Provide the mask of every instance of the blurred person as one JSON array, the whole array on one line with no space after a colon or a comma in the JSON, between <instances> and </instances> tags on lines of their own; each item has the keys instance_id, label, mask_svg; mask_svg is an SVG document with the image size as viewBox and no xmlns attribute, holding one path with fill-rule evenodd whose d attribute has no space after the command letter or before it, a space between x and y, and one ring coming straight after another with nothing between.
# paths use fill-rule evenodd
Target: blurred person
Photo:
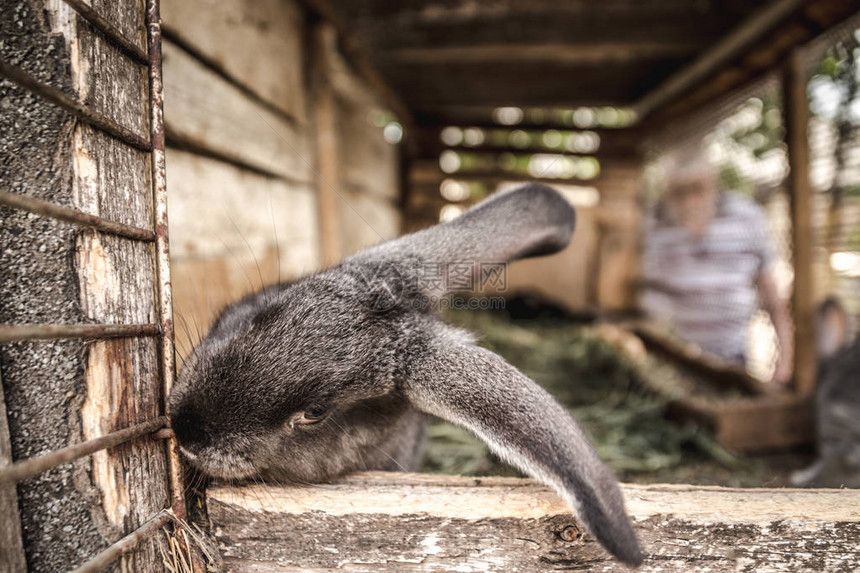
<instances>
[{"instance_id":1,"label":"blurred person","mask_svg":"<svg viewBox=\"0 0 860 573\"><path fill-rule=\"evenodd\" d=\"M644 233L642 309L651 317L669 324L680 337L696 344L705 351L737 364L745 366L748 324L760 305L768 314L776 332L778 353L772 381L785 386L792 377L793 347L791 319L785 301L779 296L774 275L775 258L769 241L767 220L763 211L751 198L732 190L720 190L719 173L700 144L688 148L668 159L666 194L647 220Z\"/></svg>"}]
</instances>

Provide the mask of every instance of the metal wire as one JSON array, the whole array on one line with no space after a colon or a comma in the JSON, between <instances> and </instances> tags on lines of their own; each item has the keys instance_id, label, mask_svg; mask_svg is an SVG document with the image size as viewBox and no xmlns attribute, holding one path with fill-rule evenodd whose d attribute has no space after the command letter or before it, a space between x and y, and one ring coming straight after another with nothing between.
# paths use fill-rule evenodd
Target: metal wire
<instances>
[{"instance_id":1,"label":"metal wire","mask_svg":"<svg viewBox=\"0 0 860 573\"><path fill-rule=\"evenodd\" d=\"M57 450L47 454L12 464L0 469L0 486L10 483L15 483L38 475L55 467L104 449L116 446L134 439L154 432L167 425L167 418L162 416L152 420Z\"/></svg>"},{"instance_id":2,"label":"metal wire","mask_svg":"<svg viewBox=\"0 0 860 573\"><path fill-rule=\"evenodd\" d=\"M4 77L33 93L55 104L73 114L79 119L136 148L145 151L150 151L150 143L142 137L105 116L76 101L60 90L42 82L20 68L11 64L0 55L0 77Z\"/></svg>"},{"instance_id":3,"label":"metal wire","mask_svg":"<svg viewBox=\"0 0 860 573\"><path fill-rule=\"evenodd\" d=\"M103 232L135 240L148 241L155 241L155 233L146 229L107 220L95 215L85 213L77 209L61 206L24 195L4 191L0 191L0 204L71 223L92 228Z\"/></svg>"},{"instance_id":4,"label":"metal wire","mask_svg":"<svg viewBox=\"0 0 860 573\"><path fill-rule=\"evenodd\" d=\"M103 570L120 557L132 550L143 540L159 531L174 519L173 515L167 511L163 511L134 531L113 544L79 567L71 573L94 573Z\"/></svg>"},{"instance_id":5,"label":"metal wire","mask_svg":"<svg viewBox=\"0 0 860 573\"><path fill-rule=\"evenodd\" d=\"M161 22L159 0L148 0L146 10L149 58L150 99L151 159L156 239L155 247L158 282L158 300L161 337L160 353L163 394L165 398L169 395L175 374L174 331L172 308L172 290L171 286L168 226L165 151L165 136L163 116L162 47ZM167 439L169 478L172 498L171 503L174 514L183 520L186 513L182 463L179 457L175 439Z\"/></svg>"},{"instance_id":6,"label":"metal wire","mask_svg":"<svg viewBox=\"0 0 860 573\"><path fill-rule=\"evenodd\" d=\"M39 325L0 325L0 342L12 342L28 340L42 340L88 338L98 339L141 336L154 336L160 334L160 327L156 324L135 324L131 325L111 324L83 324L79 325L59 324L41 324Z\"/></svg>"}]
</instances>

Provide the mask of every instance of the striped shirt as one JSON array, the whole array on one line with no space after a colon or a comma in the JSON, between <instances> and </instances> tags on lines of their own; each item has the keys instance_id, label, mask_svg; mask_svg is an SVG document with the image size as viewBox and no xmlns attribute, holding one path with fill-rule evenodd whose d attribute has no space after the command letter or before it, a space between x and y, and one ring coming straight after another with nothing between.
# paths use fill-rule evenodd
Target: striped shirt
<instances>
[{"instance_id":1,"label":"striped shirt","mask_svg":"<svg viewBox=\"0 0 860 573\"><path fill-rule=\"evenodd\" d=\"M670 324L679 336L700 346L703 350L733 361L744 362L747 326L758 306L757 279L760 273L769 269L774 260L768 237L767 221L763 210L749 198L736 192L726 191L721 194L716 214L701 238L694 237L685 227L672 219L667 209L658 207L646 222L644 238L642 308L649 316Z\"/></svg>"}]
</instances>

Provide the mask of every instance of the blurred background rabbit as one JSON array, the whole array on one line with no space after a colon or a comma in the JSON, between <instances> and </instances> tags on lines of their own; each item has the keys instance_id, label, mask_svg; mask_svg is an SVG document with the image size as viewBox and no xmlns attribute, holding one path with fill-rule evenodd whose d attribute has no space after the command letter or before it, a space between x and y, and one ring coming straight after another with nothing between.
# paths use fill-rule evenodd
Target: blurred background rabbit
<instances>
[{"instance_id":1,"label":"blurred background rabbit","mask_svg":"<svg viewBox=\"0 0 860 573\"><path fill-rule=\"evenodd\" d=\"M819 363L818 388L815 407L818 458L812 465L793 474L791 480L794 485L805 487L860 487L860 337L855 336L850 341L848 318L843 306L836 298L830 297L820 305L817 315Z\"/></svg>"}]
</instances>

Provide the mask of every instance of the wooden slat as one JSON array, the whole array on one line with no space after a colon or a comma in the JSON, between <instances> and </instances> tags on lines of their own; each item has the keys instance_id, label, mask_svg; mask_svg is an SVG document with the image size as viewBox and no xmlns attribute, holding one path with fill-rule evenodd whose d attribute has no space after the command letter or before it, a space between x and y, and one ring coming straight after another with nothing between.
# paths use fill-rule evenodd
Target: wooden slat
<instances>
[{"instance_id":1,"label":"wooden slat","mask_svg":"<svg viewBox=\"0 0 860 573\"><path fill-rule=\"evenodd\" d=\"M268 285L316 271L319 265L319 248L316 195L310 184L288 182L241 169L229 164L183 151L168 148L167 161L169 167L168 188L171 243L171 270L180 355L189 352L189 339L195 343L198 332L204 333L220 309L263 284Z\"/></svg>"},{"instance_id":2,"label":"wooden slat","mask_svg":"<svg viewBox=\"0 0 860 573\"><path fill-rule=\"evenodd\" d=\"M50 19L54 32L62 34L68 49L75 54L71 61L72 86L78 100L94 112L104 115L144 140L149 140L149 120L146 106L148 87L146 66L132 60L119 48L93 29L70 7L63 3L55 3L55 11ZM142 18L142 10L136 15L138 26ZM97 61L99 73L95 73L92 67Z\"/></svg>"},{"instance_id":3,"label":"wooden slat","mask_svg":"<svg viewBox=\"0 0 860 573\"><path fill-rule=\"evenodd\" d=\"M330 266L339 261L342 254L339 209L341 180L337 121L338 123L335 95L329 76L329 64L332 52L336 50L337 37L335 27L326 21L317 24L313 30L314 68L314 96L315 108L317 168L316 172L322 261L324 266Z\"/></svg>"},{"instance_id":4,"label":"wooden slat","mask_svg":"<svg viewBox=\"0 0 860 573\"><path fill-rule=\"evenodd\" d=\"M685 116L735 89L740 89L779 65L795 47L805 44L824 31L839 24L857 11L856 0L809 0L804 2L798 12L753 43L726 66L709 74L679 97L657 109L643 123L643 128L660 129L664 124Z\"/></svg>"},{"instance_id":5,"label":"wooden slat","mask_svg":"<svg viewBox=\"0 0 860 573\"><path fill-rule=\"evenodd\" d=\"M209 515L227 566L233 571L398 571L538 571L571 570L629 571L611 558L583 529L567 505L550 490L532 481L509 478L472 478L431 475L369 473L355 475L337 483L310 487L253 486L238 488L216 487L208 490ZM642 572L707 570L715 572L734 572L740 568L759 571L849 570L860 566L860 548L855 541L860 529L860 492L853 490L736 489L669 485L624 485L622 489L646 554Z\"/></svg>"},{"instance_id":6,"label":"wooden slat","mask_svg":"<svg viewBox=\"0 0 860 573\"><path fill-rule=\"evenodd\" d=\"M284 114L301 122L307 122L303 52L305 17L298 5L292 0L234 0L227 2L212 2L208 0L164 0L161 5L164 25L171 38L192 49L198 57L234 83L241 85Z\"/></svg>"},{"instance_id":7,"label":"wooden slat","mask_svg":"<svg viewBox=\"0 0 860 573\"><path fill-rule=\"evenodd\" d=\"M168 144L184 146L291 181L307 182L312 180L312 168L314 158L306 128L297 125L250 98L241 90L213 71L205 67L191 55L172 43L164 41L164 84L165 120Z\"/></svg>"},{"instance_id":8,"label":"wooden slat","mask_svg":"<svg viewBox=\"0 0 860 573\"><path fill-rule=\"evenodd\" d=\"M379 58L382 62L414 65L451 62L481 65L488 63L506 62L527 65L534 63L543 64L547 63L605 65L611 65L622 62L665 57L675 58L697 53L702 46L700 42L679 43L661 42L597 42L590 43L483 44L478 45L413 47L392 50L380 53Z\"/></svg>"},{"instance_id":9,"label":"wooden slat","mask_svg":"<svg viewBox=\"0 0 860 573\"><path fill-rule=\"evenodd\" d=\"M794 372L793 385L797 394L802 397L812 396L815 388L817 368L815 299L813 280L813 260L812 191L809 172L809 140L808 136L809 108L807 97L807 78L802 49L797 49L790 55L784 70L783 88L785 107L786 139L790 171L788 177L791 220L791 248L794 276L792 296L792 305L794 329Z\"/></svg>"},{"instance_id":10,"label":"wooden slat","mask_svg":"<svg viewBox=\"0 0 860 573\"><path fill-rule=\"evenodd\" d=\"M390 110L398 116L398 120L408 128L415 124L411 110L405 105L396 91L392 89L370 60L353 36L347 23L330 0L299 0L306 8L326 21L333 27L339 41L339 46L345 56L355 67L364 80L379 96Z\"/></svg>"}]
</instances>

